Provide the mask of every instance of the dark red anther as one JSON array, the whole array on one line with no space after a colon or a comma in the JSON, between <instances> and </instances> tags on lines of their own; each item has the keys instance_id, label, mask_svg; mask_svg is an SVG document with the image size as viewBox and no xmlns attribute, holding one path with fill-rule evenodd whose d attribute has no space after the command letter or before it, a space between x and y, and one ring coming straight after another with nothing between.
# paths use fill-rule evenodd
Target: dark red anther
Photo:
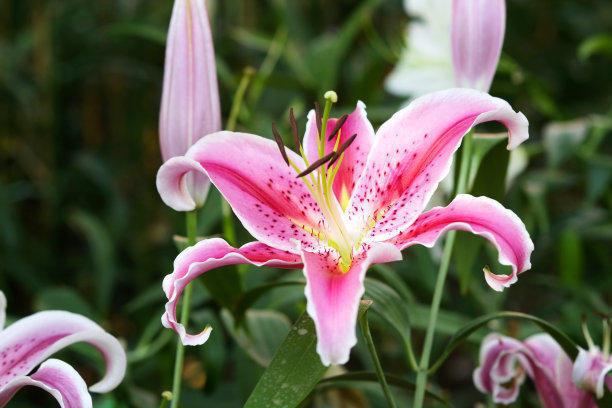
<instances>
[{"instance_id":1,"label":"dark red anther","mask_svg":"<svg viewBox=\"0 0 612 408\"><path fill-rule=\"evenodd\" d=\"M289 115L290 123L294 140L296 151L299 152L300 150L301 145L299 137L298 130L297 122L295 118L293 108L290 108Z\"/></svg>"},{"instance_id":2,"label":"dark red anther","mask_svg":"<svg viewBox=\"0 0 612 408\"><path fill-rule=\"evenodd\" d=\"M314 103L315 109L316 123L318 131L318 134L321 135L322 127L322 118L320 105L316 102Z\"/></svg>"},{"instance_id":3,"label":"dark red anther","mask_svg":"<svg viewBox=\"0 0 612 408\"><path fill-rule=\"evenodd\" d=\"M349 146L353 143L357 136L357 134L353 134L352 136L341 145L337 152L334 152L335 154L334 158L329 162L328 167L328 168L334 164L340 157Z\"/></svg>"},{"instance_id":4,"label":"dark red anther","mask_svg":"<svg viewBox=\"0 0 612 408\"><path fill-rule=\"evenodd\" d=\"M328 141L330 141L335 137L342 127L346 121L348 117L348 115L343 115L337 122L328 139Z\"/></svg>"},{"instance_id":5,"label":"dark red anther","mask_svg":"<svg viewBox=\"0 0 612 408\"><path fill-rule=\"evenodd\" d=\"M300 173L296 176L297 178L304 177L323 165L334 157L335 153L336 152L332 152L327 155L322 158L321 158L314 162L306 169Z\"/></svg>"},{"instance_id":6,"label":"dark red anther","mask_svg":"<svg viewBox=\"0 0 612 408\"><path fill-rule=\"evenodd\" d=\"M276 123L272 123L272 130L274 138L280 151L283 158L287 165L289 165L289 161L282 138L275 124Z\"/></svg>"}]
</instances>

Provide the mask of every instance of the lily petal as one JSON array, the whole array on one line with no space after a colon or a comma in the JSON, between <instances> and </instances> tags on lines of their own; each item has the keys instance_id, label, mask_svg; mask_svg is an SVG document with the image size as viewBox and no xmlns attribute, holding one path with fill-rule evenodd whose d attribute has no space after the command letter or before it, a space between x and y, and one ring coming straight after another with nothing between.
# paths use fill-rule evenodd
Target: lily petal
<instances>
[{"instance_id":1,"label":"lily petal","mask_svg":"<svg viewBox=\"0 0 612 408\"><path fill-rule=\"evenodd\" d=\"M457 86L473 88L488 92L495 73L500 56L503 43L505 30L506 12L505 0L453 0L452 25L452 53L455 76L455 82Z\"/></svg>"},{"instance_id":2,"label":"lily petal","mask_svg":"<svg viewBox=\"0 0 612 408\"><path fill-rule=\"evenodd\" d=\"M606 385L606 379L608 375L612 370L612 358L605 359L602 352L598 348L594 348L588 351L583 349L579 349L579 355L574 363L572 377L573 381L577 386L594 394L599 398L603 398L605 390L603 386L607 385L608 390L612 391L612 377L609 377Z\"/></svg>"},{"instance_id":3,"label":"lily petal","mask_svg":"<svg viewBox=\"0 0 612 408\"><path fill-rule=\"evenodd\" d=\"M16 377L8 384L4 387L0 389L0 407L6 406L16 392L25 386L35 386L45 390L54 397L62 408L87 408L92 407L92 400L84 381L74 368L62 361L54 359L50 359L43 363L37 371L29 377L25 376Z\"/></svg>"},{"instance_id":4,"label":"lily petal","mask_svg":"<svg viewBox=\"0 0 612 408\"><path fill-rule=\"evenodd\" d=\"M291 253L273 248L259 242L253 242L236 249L220 238L214 238L201 241L195 245L184 250L174 261L174 271L163 279L163 289L168 299L162 319L163 326L171 329L178 333L184 345L200 345L207 341L212 328L208 327L198 334L188 334L184 326L178 322L176 314L177 305L184 288L191 282L209 270L228 265L245 264L252 264L258 266L267 266L279 268L301 268L301 260L299 256Z\"/></svg>"},{"instance_id":5,"label":"lily petal","mask_svg":"<svg viewBox=\"0 0 612 408\"><path fill-rule=\"evenodd\" d=\"M355 185L362 172L366 162L368 154L374 141L374 130L367 117L365 104L359 100L355 109L347 118L340 130L340 140L338 144L340 146L353 135L357 135L356 139L345 152L339 169L334 181L333 190L340 203L347 203L351 195ZM315 113L312 109L308 115L308 120L303 145L310 164L319 158L318 145L318 131L316 125ZM331 153L336 145L336 138L328 141L329 137L337 124L338 118L329 118L326 130L326 147L325 154Z\"/></svg>"},{"instance_id":6,"label":"lily petal","mask_svg":"<svg viewBox=\"0 0 612 408\"><path fill-rule=\"evenodd\" d=\"M106 392L112 390L120 383L124 376L126 367L126 355L118 340L106 332L94 322L80 315L61 311L44 311L21 319L2 331L0 338L0 387L4 387L13 379L27 374L35 367L54 353L72 344L79 342L86 342L97 348L104 358L107 366L105 375L98 383L90 387L91 391L98 392Z\"/></svg>"},{"instance_id":7,"label":"lily petal","mask_svg":"<svg viewBox=\"0 0 612 408\"><path fill-rule=\"evenodd\" d=\"M168 33L165 62L163 91L159 125L161 150L164 160L183 155L199 139L205 135L221 130L221 119L219 95L216 73L215 55L213 42L205 0L179 0L175 1Z\"/></svg>"},{"instance_id":8,"label":"lily petal","mask_svg":"<svg viewBox=\"0 0 612 408\"><path fill-rule=\"evenodd\" d=\"M187 195L183 178L191 171L199 171L209 176L211 180L230 204L235 213L247 230L258 240L276 248L295 251L296 245L293 241L298 240L304 245L314 249L320 248L319 226L324 217L318 205L303 182L296 178L296 172L284 162L276 144L272 140L249 134L223 131L211 134L197 142L188 152L185 157L169 160L160 169L157 176L158 191L166 203L175 209L184 211L194 209L194 202ZM306 168L301 157L287 149L287 154L291 161L302 170Z\"/></svg>"},{"instance_id":9,"label":"lily petal","mask_svg":"<svg viewBox=\"0 0 612 408\"><path fill-rule=\"evenodd\" d=\"M371 264L389 262L401 260L401 253L394 245L383 243L376 243L353 260L351 267L345 274L341 272L338 264L339 256L332 251L323 253L303 252L304 272L307 283L305 289L305 293L307 300L307 310L315 324L317 335L317 351L324 365L343 364L348 361L351 348L357 343L356 332L356 326L359 304L361 298L364 292L364 279L367 269Z\"/></svg>"},{"instance_id":10,"label":"lily petal","mask_svg":"<svg viewBox=\"0 0 612 408\"><path fill-rule=\"evenodd\" d=\"M548 334L541 333L531 336L524 341L525 347L530 351L532 358L533 373L532 378L544 406L548 408L561 407L568 408L597 407L592 397L586 392L577 388L572 381L572 362L557 342Z\"/></svg>"},{"instance_id":11,"label":"lily petal","mask_svg":"<svg viewBox=\"0 0 612 408\"><path fill-rule=\"evenodd\" d=\"M485 270L485 278L490 286L495 290L500 291L516 282L518 274L531 268L530 256L534 248L533 243L523 223L517 215L505 208L496 201L486 197L474 197L470 195L460 194L446 207L437 207L422 214L408 229L392 240L401 250L417 243L431 248L440 236L448 230L459 230L468 231L484 237L495 245L499 253L499 263L512 267L512 275L497 275Z\"/></svg>"},{"instance_id":12,"label":"lily petal","mask_svg":"<svg viewBox=\"0 0 612 408\"><path fill-rule=\"evenodd\" d=\"M0 332L4 327L6 316L6 307L7 303L6 298L3 292L1 290L0 293Z\"/></svg>"},{"instance_id":13,"label":"lily petal","mask_svg":"<svg viewBox=\"0 0 612 408\"><path fill-rule=\"evenodd\" d=\"M528 138L528 122L523 114L514 112L507 102L479 91L464 89L451 89L430 94L417 99L394 115L378 131L364 171L357 184L348 207L348 218L360 229L374 224L369 240L384 241L397 235L411 224L423 210L441 180L448 174L454 153L458 148L463 137L474 125L489 121L499 121L507 127L509 132L508 149L513 149Z\"/></svg>"}]
</instances>

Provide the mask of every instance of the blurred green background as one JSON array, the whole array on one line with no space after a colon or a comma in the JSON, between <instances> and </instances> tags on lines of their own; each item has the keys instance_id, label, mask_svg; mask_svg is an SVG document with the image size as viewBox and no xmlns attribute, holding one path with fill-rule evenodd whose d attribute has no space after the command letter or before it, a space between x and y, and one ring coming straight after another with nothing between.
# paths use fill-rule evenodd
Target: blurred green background
<instances>
[{"instance_id":1,"label":"blurred green background","mask_svg":"<svg viewBox=\"0 0 612 408\"><path fill-rule=\"evenodd\" d=\"M175 338L158 323L163 309L162 277L170 271L177 250L171 236L184 233L183 217L163 205L155 190L155 174L160 164L157 124L162 80L165 36L172 6L171 0L2 0L0 4L0 286L8 296L10 318L21 317L38 310L59 308L86 314L126 342L131 363L125 383L112 394L94 398L97 407L157 407L160 392L170 388ZM443 303L436 348L464 322L485 313L504 309L530 312L558 325L577 341L583 342L579 327L582 314L588 315L596 337L600 326L596 313L609 313L612 287L612 191L609 184L612 173L612 4L607 0L508 0L508 21L503 56L491 93L503 98L529 117L531 137L523 150L529 165L506 190L480 174L475 189L496 197L519 214L526 223L536 245L532 270L522 275L517 284L500 295L490 291L480 272L485 263L500 271L494 252L478 238L460 239L473 258L462 257L454 264ZM270 123L275 120L287 127L287 108L294 107L303 130L306 110L330 88L341 96L336 114L350 110L358 99L367 103L369 117L376 127L406 102L385 92L384 80L399 58L409 20L400 0L327 1L259 0L210 1L223 111L225 118L245 66L258 70L239 118L239 128L270 137ZM251 329L235 332L228 309L234 305L238 282L227 282L234 294L217 303L201 283L197 288L194 326L212 322L214 330L209 344L187 350L185 406L237 407L244 402L292 322L304 309L303 288L296 285L266 293L246 316ZM408 302L415 346L419 350L435 277L438 252L413 247L405 252L405 262L378 269L369 275L378 289L397 291ZM443 394L451 394L456 407L487 400L472 386L471 375L477 361L478 334L449 359L435 378ZM385 407L377 384L319 390L305 406L328 407ZM410 377L398 334L373 312L373 334L386 371ZM214 191L200 215L200 236L221 233L220 198ZM62 353L90 382L97 378L95 358L87 347L78 347ZM301 279L301 273L254 269L245 275L245 288L285 279ZM522 337L537 330L525 322L499 322L491 328ZM14 407L53 404L44 394L30 390L15 398ZM482 162L504 175L505 150L493 148ZM348 368L371 369L371 363L362 344L358 346ZM538 406L533 387L526 383L518 406ZM238 230L241 244L251 239L245 231ZM397 397L404 402L410 395L400 389Z\"/></svg>"}]
</instances>

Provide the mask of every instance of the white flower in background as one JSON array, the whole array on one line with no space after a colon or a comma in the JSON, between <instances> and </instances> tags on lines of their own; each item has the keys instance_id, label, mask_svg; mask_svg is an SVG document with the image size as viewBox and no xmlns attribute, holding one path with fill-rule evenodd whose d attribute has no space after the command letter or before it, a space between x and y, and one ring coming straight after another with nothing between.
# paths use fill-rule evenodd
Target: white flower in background
<instances>
[{"instance_id":1,"label":"white flower in background","mask_svg":"<svg viewBox=\"0 0 612 408\"><path fill-rule=\"evenodd\" d=\"M434 91L451 88L455 85L452 59L451 34L451 20L452 0L404 0L404 6L407 14L415 18L410 23L407 30L407 45L400 60L387 79L385 88L391 93L399 96L416 97Z\"/></svg>"}]
</instances>

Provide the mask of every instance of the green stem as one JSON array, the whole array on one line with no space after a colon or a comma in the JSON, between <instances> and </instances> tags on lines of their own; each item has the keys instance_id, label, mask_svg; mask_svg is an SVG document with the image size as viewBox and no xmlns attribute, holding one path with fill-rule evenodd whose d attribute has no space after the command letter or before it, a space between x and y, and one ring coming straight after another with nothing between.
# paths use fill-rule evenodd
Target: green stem
<instances>
[{"instance_id":1,"label":"green stem","mask_svg":"<svg viewBox=\"0 0 612 408\"><path fill-rule=\"evenodd\" d=\"M413 408L422 408L426 389L430 356L432 348L438 314L445 283L449 268L456 236L456 231L452 231L448 233L444 248L436 282L431 306L429 319L420 362L417 373L415 394ZM472 134L467 134L464 140L459 176L454 194L464 193L467 189L472 143Z\"/></svg>"},{"instance_id":2,"label":"green stem","mask_svg":"<svg viewBox=\"0 0 612 408\"><path fill-rule=\"evenodd\" d=\"M180 398L183 366L184 362L184 347L179 337L176 346L176 353L173 382L171 408L178 408ZM186 224L188 243L189 246L195 245L197 238L197 210L185 213L186 217ZM192 285L190 284L186 286L184 292L181 313L181 322L186 328L188 325L192 291Z\"/></svg>"},{"instance_id":3,"label":"green stem","mask_svg":"<svg viewBox=\"0 0 612 408\"><path fill-rule=\"evenodd\" d=\"M241 110L245 94L251 80L255 73L254 68L250 67L246 67L243 72L241 80L237 89L235 93L232 105L228 119L226 125L226 130L234 131L237 123L237 120Z\"/></svg>"},{"instance_id":4,"label":"green stem","mask_svg":"<svg viewBox=\"0 0 612 408\"><path fill-rule=\"evenodd\" d=\"M375 348L369 327L367 316L367 311L359 318L360 327L375 367L377 377L388 404L389 407L396 408L396 404L387 382Z\"/></svg>"}]
</instances>

